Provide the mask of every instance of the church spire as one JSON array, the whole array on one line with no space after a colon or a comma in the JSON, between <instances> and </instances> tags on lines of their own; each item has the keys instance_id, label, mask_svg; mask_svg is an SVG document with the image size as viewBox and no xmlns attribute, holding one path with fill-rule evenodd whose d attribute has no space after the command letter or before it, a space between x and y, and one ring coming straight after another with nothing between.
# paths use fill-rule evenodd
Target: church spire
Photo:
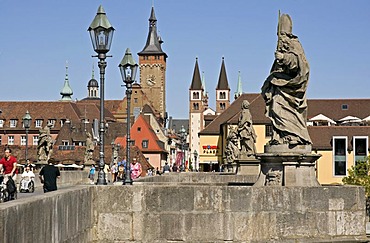
<instances>
[{"instance_id":1,"label":"church spire","mask_svg":"<svg viewBox=\"0 0 370 243\"><path fill-rule=\"evenodd\" d=\"M155 16L154 6L152 6L149 21L149 31L146 44L142 51L137 54L140 55L164 55L166 59L167 58L167 54L162 50L161 45L163 42L162 38L157 34L157 28L156 23L157 25L157 20Z\"/></svg>"},{"instance_id":2,"label":"church spire","mask_svg":"<svg viewBox=\"0 0 370 243\"><path fill-rule=\"evenodd\" d=\"M66 73L65 78L64 85L60 93L60 95L62 95L61 101L72 101L72 98L73 92L69 84L68 73L68 62L66 62Z\"/></svg>"},{"instance_id":3,"label":"church spire","mask_svg":"<svg viewBox=\"0 0 370 243\"><path fill-rule=\"evenodd\" d=\"M216 114L220 114L229 107L230 103L230 89L227 77L224 59L224 57L222 57L222 62L218 83L216 89Z\"/></svg>"},{"instance_id":4,"label":"church spire","mask_svg":"<svg viewBox=\"0 0 370 243\"><path fill-rule=\"evenodd\" d=\"M227 77L225 65L224 61L224 57L222 57L222 63L219 78L216 90L230 90L230 89Z\"/></svg>"},{"instance_id":5,"label":"church spire","mask_svg":"<svg viewBox=\"0 0 370 243\"><path fill-rule=\"evenodd\" d=\"M237 88L234 96L235 100L240 96L241 96L243 92L242 91L242 84L240 70L238 73L238 79Z\"/></svg>"},{"instance_id":6,"label":"church spire","mask_svg":"<svg viewBox=\"0 0 370 243\"><path fill-rule=\"evenodd\" d=\"M203 90L202 83L200 75L199 67L198 62L198 57L196 57L196 60L194 70L192 81L190 88L190 90Z\"/></svg>"},{"instance_id":7,"label":"church spire","mask_svg":"<svg viewBox=\"0 0 370 243\"><path fill-rule=\"evenodd\" d=\"M208 101L209 97L208 96L208 92L206 91L205 80L205 75L203 70L202 75L202 80L203 96L203 102L205 107L208 108Z\"/></svg>"}]
</instances>

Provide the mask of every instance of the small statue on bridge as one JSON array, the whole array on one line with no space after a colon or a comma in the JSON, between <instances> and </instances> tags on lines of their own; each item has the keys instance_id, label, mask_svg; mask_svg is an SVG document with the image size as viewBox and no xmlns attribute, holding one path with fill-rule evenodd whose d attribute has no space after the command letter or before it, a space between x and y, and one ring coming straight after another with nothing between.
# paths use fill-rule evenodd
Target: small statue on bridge
<instances>
[{"instance_id":1,"label":"small statue on bridge","mask_svg":"<svg viewBox=\"0 0 370 243\"><path fill-rule=\"evenodd\" d=\"M38 161L42 161L45 162L49 161L53 151L53 145L54 143L51 136L50 131L51 124L49 124L45 126L46 127L40 129L39 132L39 137L37 149Z\"/></svg>"},{"instance_id":2,"label":"small statue on bridge","mask_svg":"<svg viewBox=\"0 0 370 243\"><path fill-rule=\"evenodd\" d=\"M242 103L242 109L239 118L238 123L238 127L237 129L240 140L241 151L240 152L240 158L254 156L256 152L255 142L257 137L253 127L252 121L252 117L249 108L250 103L246 100L245 99Z\"/></svg>"},{"instance_id":3,"label":"small statue on bridge","mask_svg":"<svg viewBox=\"0 0 370 243\"><path fill-rule=\"evenodd\" d=\"M93 155L94 149L94 145L91 133L87 132L86 135L87 135L86 142L86 147L84 155L84 163L87 164L94 164Z\"/></svg>"},{"instance_id":4,"label":"small statue on bridge","mask_svg":"<svg viewBox=\"0 0 370 243\"><path fill-rule=\"evenodd\" d=\"M113 147L112 162L113 165L115 163L118 164L119 156L120 144L114 144Z\"/></svg>"},{"instance_id":5,"label":"small statue on bridge","mask_svg":"<svg viewBox=\"0 0 370 243\"><path fill-rule=\"evenodd\" d=\"M233 163L238 157L240 152L239 147L239 141L237 132L235 129L231 129L229 134L227 138L225 153L226 157L226 162L229 164Z\"/></svg>"}]
</instances>

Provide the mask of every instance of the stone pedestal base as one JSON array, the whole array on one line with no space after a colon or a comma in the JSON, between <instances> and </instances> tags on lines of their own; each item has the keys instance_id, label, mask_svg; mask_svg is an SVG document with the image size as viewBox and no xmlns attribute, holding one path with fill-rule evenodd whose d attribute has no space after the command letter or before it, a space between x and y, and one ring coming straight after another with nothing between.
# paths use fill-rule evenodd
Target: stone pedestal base
<instances>
[{"instance_id":1,"label":"stone pedestal base","mask_svg":"<svg viewBox=\"0 0 370 243\"><path fill-rule=\"evenodd\" d=\"M260 173L260 160L259 160L254 157L253 158L239 159L236 160L237 167L236 172L236 174L241 175L253 175L258 176Z\"/></svg>"},{"instance_id":2,"label":"stone pedestal base","mask_svg":"<svg viewBox=\"0 0 370 243\"><path fill-rule=\"evenodd\" d=\"M258 179L254 186L319 186L316 176L315 169L316 161L322 156L319 154L311 154L311 146L300 145L293 148L289 148L288 145L271 145L269 146L265 146L265 153L257 154L255 156L261 160L261 171Z\"/></svg>"}]
</instances>

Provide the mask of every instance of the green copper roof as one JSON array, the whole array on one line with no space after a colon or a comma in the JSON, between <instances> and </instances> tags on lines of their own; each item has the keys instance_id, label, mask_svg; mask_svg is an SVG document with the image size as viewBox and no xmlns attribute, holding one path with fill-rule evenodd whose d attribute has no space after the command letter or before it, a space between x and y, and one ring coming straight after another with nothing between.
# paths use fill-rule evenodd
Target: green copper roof
<instances>
[{"instance_id":1,"label":"green copper roof","mask_svg":"<svg viewBox=\"0 0 370 243\"><path fill-rule=\"evenodd\" d=\"M102 6L101 4L98 9L97 14L95 17L88 30L98 28L96 27L100 27L99 26L104 28L107 29L111 28L114 29L112 25L110 23Z\"/></svg>"},{"instance_id":2,"label":"green copper roof","mask_svg":"<svg viewBox=\"0 0 370 243\"><path fill-rule=\"evenodd\" d=\"M62 96L61 101L72 101L72 97L73 93L72 89L69 84L68 73L68 63L66 63L66 73L64 85L60 93Z\"/></svg>"},{"instance_id":3,"label":"green copper roof","mask_svg":"<svg viewBox=\"0 0 370 243\"><path fill-rule=\"evenodd\" d=\"M202 81L203 93L204 96L207 96L207 93L205 83L205 75L203 70L202 73L202 78L201 76Z\"/></svg>"},{"instance_id":4,"label":"green copper roof","mask_svg":"<svg viewBox=\"0 0 370 243\"><path fill-rule=\"evenodd\" d=\"M128 64L132 66L136 64L135 60L133 59L132 54L129 48L127 48L124 56L121 62L120 61L120 65L123 65L121 66Z\"/></svg>"},{"instance_id":5,"label":"green copper roof","mask_svg":"<svg viewBox=\"0 0 370 243\"><path fill-rule=\"evenodd\" d=\"M235 94L235 99L239 97L240 95L241 97L242 91L242 84L240 70L238 73L238 79L237 88Z\"/></svg>"}]
</instances>

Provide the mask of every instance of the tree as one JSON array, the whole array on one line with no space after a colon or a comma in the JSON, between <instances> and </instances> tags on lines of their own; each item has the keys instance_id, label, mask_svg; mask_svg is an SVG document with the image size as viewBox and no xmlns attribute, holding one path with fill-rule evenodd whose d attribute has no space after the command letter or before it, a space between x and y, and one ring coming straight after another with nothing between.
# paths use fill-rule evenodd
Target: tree
<instances>
[{"instance_id":1,"label":"tree","mask_svg":"<svg viewBox=\"0 0 370 243\"><path fill-rule=\"evenodd\" d=\"M367 216L370 216L370 177L369 173L370 167L370 156L368 156L365 160L357 161L356 161L355 165L348 169L348 176L344 177L342 180L343 183L349 185L354 185L363 186L365 189L366 203L366 210Z\"/></svg>"}]
</instances>

